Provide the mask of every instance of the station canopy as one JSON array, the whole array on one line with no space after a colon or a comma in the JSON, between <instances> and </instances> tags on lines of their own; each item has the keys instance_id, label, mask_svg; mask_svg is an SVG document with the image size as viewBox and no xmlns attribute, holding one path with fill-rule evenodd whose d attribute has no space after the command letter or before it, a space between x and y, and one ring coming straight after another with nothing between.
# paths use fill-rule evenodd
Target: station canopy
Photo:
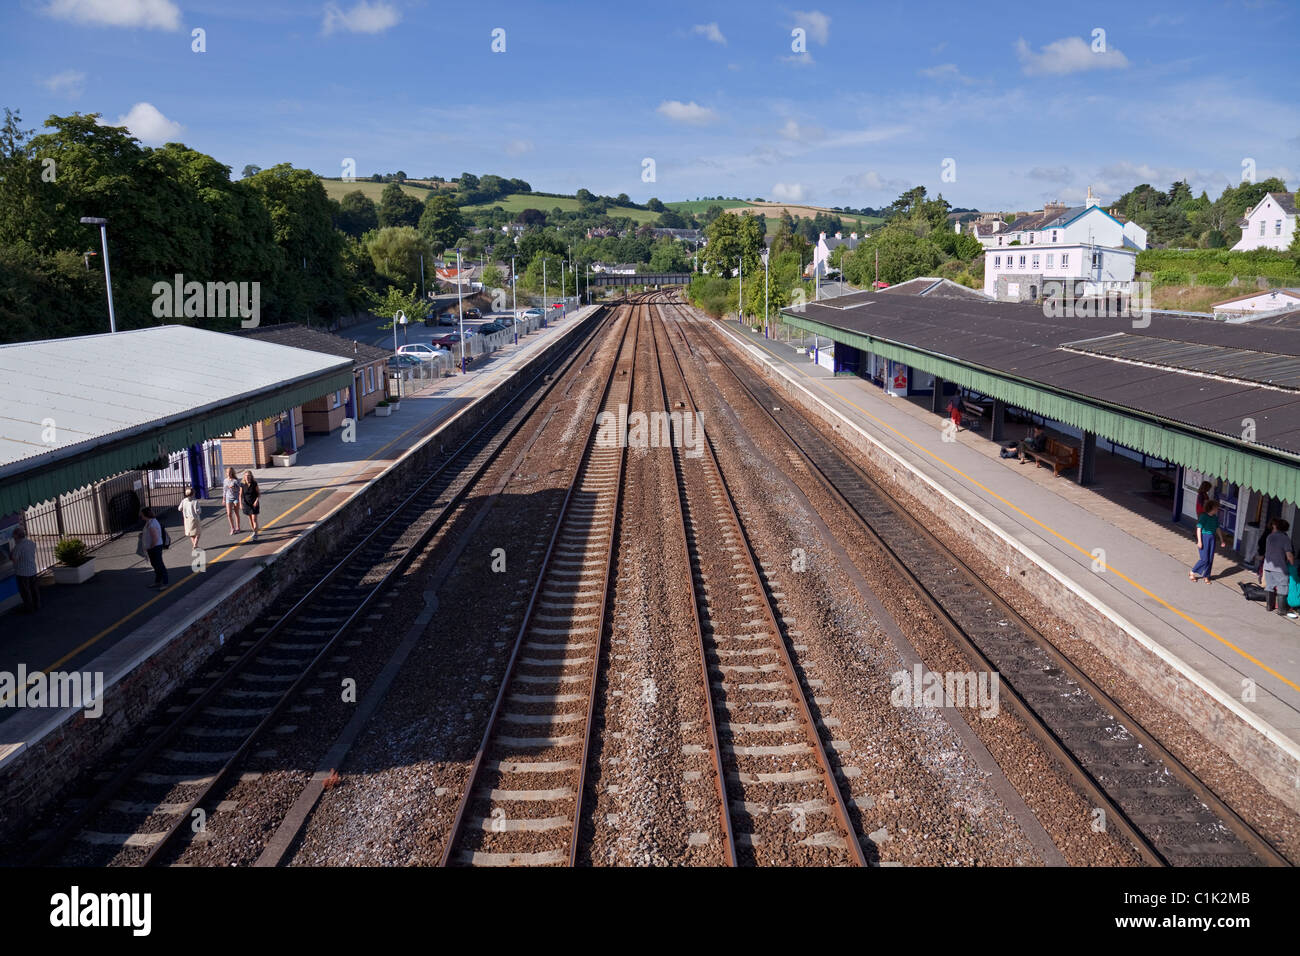
<instances>
[{"instance_id":1,"label":"station canopy","mask_svg":"<svg viewBox=\"0 0 1300 956\"><path fill-rule=\"evenodd\" d=\"M1300 501L1300 329L1274 325L1247 326L1161 313L1135 319L1129 315L1050 314L1044 306L912 293L901 288L857 293L781 310L785 323L902 363L1054 421L1062 422L1167 462L1178 464L1289 501Z\"/></svg>"},{"instance_id":2,"label":"station canopy","mask_svg":"<svg viewBox=\"0 0 1300 956\"><path fill-rule=\"evenodd\" d=\"M352 360L187 326L171 325L117 333L0 345L0 515L12 514L103 479L151 464L175 451L227 433L352 384Z\"/></svg>"}]
</instances>

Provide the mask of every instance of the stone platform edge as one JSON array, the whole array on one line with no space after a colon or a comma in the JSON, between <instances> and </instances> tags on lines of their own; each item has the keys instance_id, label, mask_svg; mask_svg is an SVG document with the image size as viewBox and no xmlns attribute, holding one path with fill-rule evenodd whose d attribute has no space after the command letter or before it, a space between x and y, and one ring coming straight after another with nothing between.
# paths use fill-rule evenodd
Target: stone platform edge
<instances>
[{"instance_id":1,"label":"stone platform edge","mask_svg":"<svg viewBox=\"0 0 1300 956\"><path fill-rule=\"evenodd\" d=\"M1075 633L1116 662L1148 693L1220 748L1285 805L1300 813L1300 744L1237 701L1185 661L1028 548L896 452L811 391L747 341L717 325L770 380L807 411L817 416L901 485L919 479L939 497L930 506L952 528L988 546L990 556L1022 575L1020 583L1038 600L1058 615L1077 621Z\"/></svg>"},{"instance_id":2,"label":"stone platform edge","mask_svg":"<svg viewBox=\"0 0 1300 956\"><path fill-rule=\"evenodd\" d=\"M150 619L87 665L85 671L105 670L102 713L98 718L87 718L84 708L26 711L5 722L5 732L12 742L0 745L0 839L7 839L44 806L74 784L164 700L218 653L228 637L235 637L316 562L326 556L370 516L370 510L398 500L411 474L421 472L442 444L459 441L512 396L534 367L599 320L606 308L602 305L578 320L482 396L457 411L313 525L287 548L263 558L211 597L180 599L167 614Z\"/></svg>"}]
</instances>

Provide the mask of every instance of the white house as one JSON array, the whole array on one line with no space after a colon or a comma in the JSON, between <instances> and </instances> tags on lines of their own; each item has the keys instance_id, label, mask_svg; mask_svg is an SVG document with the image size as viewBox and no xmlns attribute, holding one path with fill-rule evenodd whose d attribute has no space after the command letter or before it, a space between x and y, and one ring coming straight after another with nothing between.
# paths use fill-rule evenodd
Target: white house
<instances>
[{"instance_id":1,"label":"white house","mask_svg":"<svg viewBox=\"0 0 1300 956\"><path fill-rule=\"evenodd\" d=\"M1253 292L1213 304L1212 310L1216 317L1229 317L1261 314L1287 310L1300 310L1300 289L1273 289Z\"/></svg>"},{"instance_id":2,"label":"white house","mask_svg":"<svg viewBox=\"0 0 1300 956\"><path fill-rule=\"evenodd\" d=\"M1232 247L1234 251L1246 251L1264 248L1279 250L1287 250L1294 237L1297 224L1296 193L1270 192L1265 195L1256 206L1249 210L1239 224L1242 229L1241 239Z\"/></svg>"},{"instance_id":3,"label":"white house","mask_svg":"<svg viewBox=\"0 0 1300 956\"><path fill-rule=\"evenodd\" d=\"M976 232L977 236L986 249L1004 248L1013 244L1039 246L1048 245L1085 244L1139 250L1146 249L1147 232L1134 222L1123 223L1101 208L1089 187L1085 205L1068 207L1061 203L1047 203L1041 211L1017 218L1013 223L995 232Z\"/></svg>"},{"instance_id":4,"label":"white house","mask_svg":"<svg viewBox=\"0 0 1300 956\"><path fill-rule=\"evenodd\" d=\"M1041 298L1054 287L1045 287L1045 283L1064 282L1063 292L1075 298L1101 296L1111 292L1132 295L1137 250L1082 243L1035 244L986 250L984 290L986 294L1002 301L1026 301Z\"/></svg>"}]
</instances>

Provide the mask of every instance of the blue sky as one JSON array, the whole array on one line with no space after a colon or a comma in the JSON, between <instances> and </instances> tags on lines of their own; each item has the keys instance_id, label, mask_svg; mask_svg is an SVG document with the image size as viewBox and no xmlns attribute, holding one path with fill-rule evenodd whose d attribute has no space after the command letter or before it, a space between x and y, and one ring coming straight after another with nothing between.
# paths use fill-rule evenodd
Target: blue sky
<instances>
[{"instance_id":1,"label":"blue sky","mask_svg":"<svg viewBox=\"0 0 1300 956\"><path fill-rule=\"evenodd\" d=\"M1294 189L1300 179L1300 84L1295 41L1300 35L1300 3L1256 0L1169 3L1018 4L977 2L741 3L612 2L435 4L418 0L338 0L334 3L230 0L8 0L0 46L0 104L21 108L26 126L37 127L50 113L98 112L153 145L176 138L234 168L287 162L333 176L353 157L359 175L403 169L412 176L491 172L527 180L537 189L682 199L721 194L850 206L883 205L916 183L960 206L1013 210L1082 198L1089 184L1106 201L1143 180L1163 187L1180 177L1213 195L1241 178L1243 159L1254 159L1257 176L1279 175ZM191 51L194 28L206 31L206 53ZM654 159L655 182L641 181L645 158ZM505 52L492 52L495 28L504 29ZM795 28L803 30L806 53L793 51Z\"/></svg>"}]
</instances>

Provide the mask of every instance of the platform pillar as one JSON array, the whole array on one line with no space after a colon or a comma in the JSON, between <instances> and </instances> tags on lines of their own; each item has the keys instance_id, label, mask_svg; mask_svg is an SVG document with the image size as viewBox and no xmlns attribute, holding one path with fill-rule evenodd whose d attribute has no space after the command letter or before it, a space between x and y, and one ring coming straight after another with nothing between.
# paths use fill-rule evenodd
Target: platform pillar
<instances>
[{"instance_id":1,"label":"platform pillar","mask_svg":"<svg viewBox=\"0 0 1300 956\"><path fill-rule=\"evenodd\" d=\"M943 401L944 380L937 375L934 375L934 385L931 404L931 411L937 414L945 414L946 410Z\"/></svg>"},{"instance_id":2,"label":"platform pillar","mask_svg":"<svg viewBox=\"0 0 1300 956\"><path fill-rule=\"evenodd\" d=\"M1095 477L1096 434L1085 430L1079 456L1078 481L1079 485L1090 485L1094 483Z\"/></svg>"},{"instance_id":3,"label":"platform pillar","mask_svg":"<svg viewBox=\"0 0 1300 956\"><path fill-rule=\"evenodd\" d=\"M1005 422L1005 404L1000 400L993 398L991 414L991 439L996 442L1000 442L1004 440Z\"/></svg>"}]
</instances>

